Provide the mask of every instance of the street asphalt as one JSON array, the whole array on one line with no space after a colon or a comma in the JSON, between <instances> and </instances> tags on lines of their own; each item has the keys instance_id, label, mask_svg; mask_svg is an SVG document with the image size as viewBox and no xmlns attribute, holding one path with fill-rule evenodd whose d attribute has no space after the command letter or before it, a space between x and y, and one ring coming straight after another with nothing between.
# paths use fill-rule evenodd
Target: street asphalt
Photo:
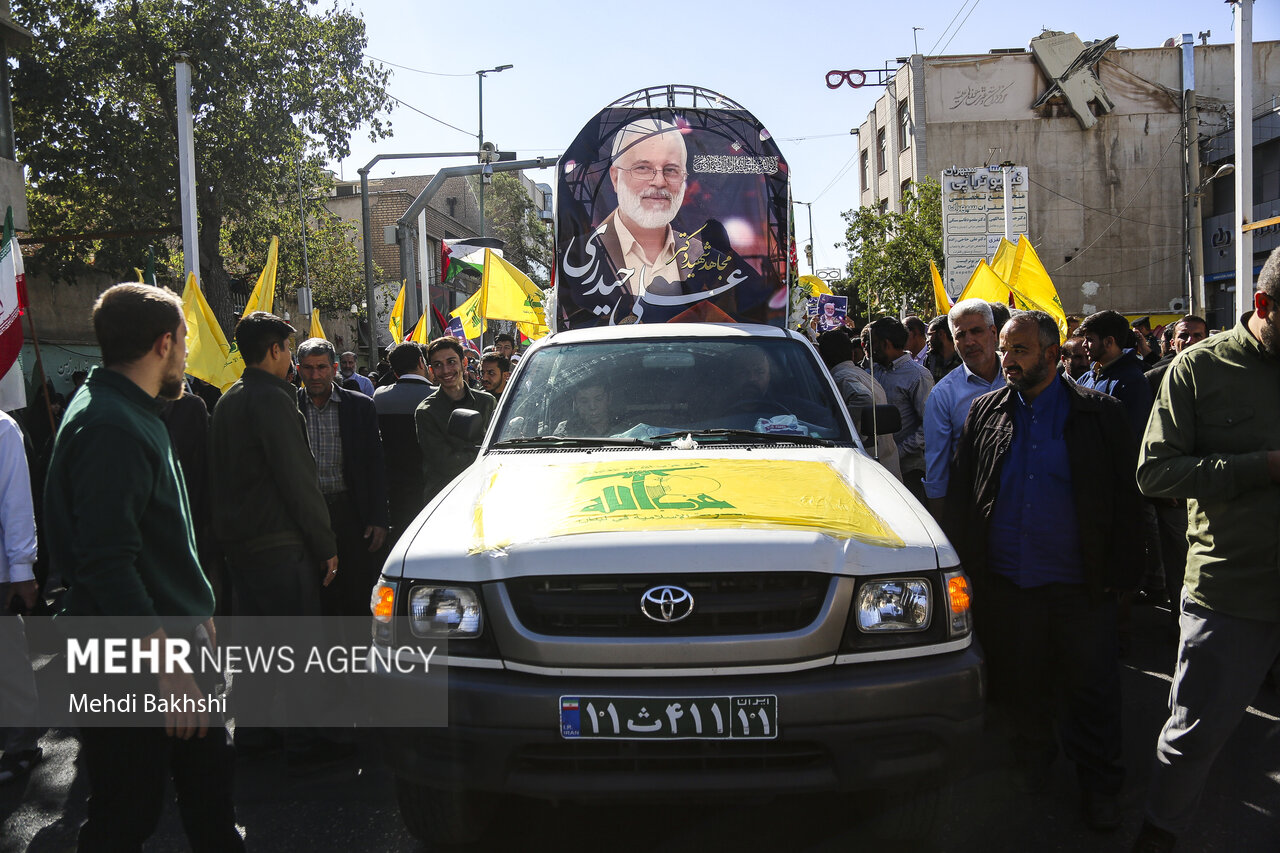
<instances>
[{"instance_id":1,"label":"street asphalt","mask_svg":"<svg viewBox=\"0 0 1280 853\"><path fill-rule=\"evenodd\" d=\"M688 853L724 850L844 851L879 850L975 853L993 851L1127 851L1141 821L1141 806L1157 733L1163 722L1175 647L1166 608L1136 607L1133 648L1124 665L1125 762L1129 773L1122 799L1125 815L1123 828L1111 833L1092 832L1083 825L1072 767L1059 758L1047 791L1034 796L1015 793L1010 785L1004 719L993 712L970 767L952 782L933 842L905 842L891 827L876 834L870 828L871 797L859 795L790 795L736 802L547 803L510 798L497 803L482 841L458 851L606 850L613 853ZM326 772L298 779L289 775L279 754L239 760L237 782L238 817L250 851L419 851L424 847L407 834L398 816L393 780L380 759L379 733L371 731L362 734L358 756ZM1199 853L1261 853L1280 850L1280 696L1268 686L1259 695L1216 763L1193 828L1177 849ZM0 787L0 853L74 851L77 828L84 818L87 780L77 761L78 744L73 731L52 730L42 739L46 758L25 783ZM147 851L177 851L189 849L172 802Z\"/></svg>"}]
</instances>

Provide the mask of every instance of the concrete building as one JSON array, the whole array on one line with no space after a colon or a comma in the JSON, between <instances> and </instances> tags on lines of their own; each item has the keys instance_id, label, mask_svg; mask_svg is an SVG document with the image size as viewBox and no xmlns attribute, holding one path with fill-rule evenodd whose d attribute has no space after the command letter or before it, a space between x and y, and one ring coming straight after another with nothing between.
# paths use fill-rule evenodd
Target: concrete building
<instances>
[{"instance_id":1,"label":"concrete building","mask_svg":"<svg viewBox=\"0 0 1280 853\"><path fill-rule=\"evenodd\" d=\"M885 92L858 130L862 205L900 211L903 190L927 175L937 180L945 169L1011 163L1027 168L1028 234L1070 314L1112 309L1128 313L1186 312L1189 294L1198 298L1198 215L1188 228L1187 217L1201 182L1215 172L1206 144L1227 129L1233 97L1233 46L1167 43L1162 47L1139 49L1113 48L1114 39L1083 46L1072 34L1046 32L1027 49L993 50L989 54L909 57L888 80ZM1270 105L1280 91L1280 41L1254 44L1254 103ZM1184 63L1194 69L1191 133L1184 135L1183 101ZM1201 217L1222 212L1213 205L1228 187L1204 189ZM1220 298L1214 285L1207 288L1211 308ZM1254 175L1276 174L1277 168L1258 166ZM1275 155L1261 143L1256 150L1265 157ZM1258 238L1254 246L1261 255L1267 242Z\"/></svg>"}]
</instances>

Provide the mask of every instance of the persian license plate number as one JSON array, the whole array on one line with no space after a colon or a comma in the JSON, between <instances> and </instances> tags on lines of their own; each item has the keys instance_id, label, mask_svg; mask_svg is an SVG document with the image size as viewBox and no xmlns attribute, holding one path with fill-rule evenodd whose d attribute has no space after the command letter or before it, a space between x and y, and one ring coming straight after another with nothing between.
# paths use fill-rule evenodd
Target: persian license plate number
<instances>
[{"instance_id":1,"label":"persian license plate number","mask_svg":"<svg viewBox=\"0 0 1280 853\"><path fill-rule=\"evenodd\" d=\"M778 732L777 697L773 695L672 698L561 696L559 713L561 736L567 739L675 740L680 739L701 739L766 740L776 738Z\"/></svg>"}]
</instances>

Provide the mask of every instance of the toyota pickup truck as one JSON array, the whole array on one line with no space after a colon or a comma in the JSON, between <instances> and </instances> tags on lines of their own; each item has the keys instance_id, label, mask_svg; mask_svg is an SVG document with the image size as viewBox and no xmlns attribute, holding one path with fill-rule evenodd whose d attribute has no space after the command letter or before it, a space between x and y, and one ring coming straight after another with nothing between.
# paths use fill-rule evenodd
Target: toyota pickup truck
<instances>
[{"instance_id":1,"label":"toyota pickup truck","mask_svg":"<svg viewBox=\"0 0 1280 853\"><path fill-rule=\"evenodd\" d=\"M447 649L449 725L396 731L387 751L405 824L417 838L438 842L471 841L485 824L477 818L498 793L566 800L819 790L870 791L891 798L919 797L948 781L981 731L984 709L984 664L972 634L968 582L955 552L929 514L867 452L813 346L794 332L768 326L700 324L636 325L555 333L525 354L482 440L475 414L456 411L450 430L482 442L477 461L426 506L390 554L374 593L374 643L386 649L439 640ZM422 674L381 674L378 701L413 703L425 686Z\"/></svg>"}]
</instances>

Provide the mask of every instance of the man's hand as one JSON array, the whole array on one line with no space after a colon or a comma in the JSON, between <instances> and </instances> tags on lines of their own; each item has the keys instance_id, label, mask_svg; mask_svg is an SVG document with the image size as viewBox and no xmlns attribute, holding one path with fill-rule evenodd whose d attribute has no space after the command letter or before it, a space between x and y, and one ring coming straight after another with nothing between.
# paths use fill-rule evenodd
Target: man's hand
<instances>
[{"instance_id":1,"label":"man's hand","mask_svg":"<svg viewBox=\"0 0 1280 853\"><path fill-rule=\"evenodd\" d=\"M387 529L383 527L370 525L364 529L363 537L370 540L370 544L368 548L368 552L375 552L379 550L385 541Z\"/></svg>"},{"instance_id":2,"label":"man's hand","mask_svg":"<svg viewBox=\"0 0 1280 853\"><path fill-rule=\"evenodd\" d=\"M192 675L175 666L175 672L166 672L170 665L164 650L166 634L162 628L143 638L143 643L154 649L160 647L160 666L157 677L159 696L167 701L172 697L177 701L168 703L180 707L190 703L183 701L185 697L195 704L204 699L204 695ZM209 716L206 710L198 712L172 709L165 712L165 731L168 736L175 736L185 740L195 736L204 737L208 729Z\"/></svg>"},{"instance_id":3,"label":"man's hand","mask_svg":"<svg viewBox=\"0 0 1280 853\"><path fill-rule=\"evenodd\" d=\"M204 695L195 680L192 674L180 671L172 673L162 672L157 675L160 697L168 701L170 696L174 697L179 708L186 704L183 697L197 703L204 699ZM186 740L193 736L204 737L208 729L209 717L207 711L171 710L165 711L165 730L167 735Z\"/></svg>"},{"instance_id":4,"label":"man's hand","mask_svg":"<svg viewBox=\"0 0 1280 853\"><path fill-rule=\"evenodd\" d=\"M213 617L211 617L203 623L209 638L210 645L213 650L217 650L217 635L216 628Z\"/></svg>"},{"instance_id":5,"label":"man's hand","mask_svg":"<svg viewBox=\"0 0 1280 853\"><path fill-rule=\"evenodd\" d=\"M4 613L9 613L13 598L18 598L23 602L27 613L34 611L38 598L38 586L35 578L29 580L9 583L3 597L2 609Z\"/></svg>"},{"instance_id":6,"label":"man's hand","mask_svg":"<svg viewBox=\"0 0 1280 853\"><path fill-rule=\"evenodd\" d=\"M1267 464L1270 480L1274 483L1280 483L1280 450L1272 450L1267 452Z\"/></svg>"},{"instance_id":7,"label":"man's hand","mask_svg":"<svg viewBox=\"0 0 1280 853\"><path fill-rule=\"evenodd\" d=\"M324 566L326 570L322 585L326 587L330 585L335 578L338 570L338 558L336 554L325 561Z\"/></svg>"}]
</instances>

